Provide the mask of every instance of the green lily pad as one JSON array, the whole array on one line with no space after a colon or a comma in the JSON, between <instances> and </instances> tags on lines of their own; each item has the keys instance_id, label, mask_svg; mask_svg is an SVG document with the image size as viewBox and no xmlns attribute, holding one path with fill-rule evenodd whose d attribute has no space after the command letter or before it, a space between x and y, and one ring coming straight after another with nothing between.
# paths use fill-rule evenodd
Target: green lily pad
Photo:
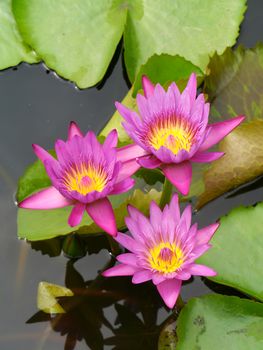
<instances>
[{"instance_id":1,"label":"green lily pad","mask_svg":"<svg viewBox=\"0 0 263 350\"><path fill-rule=\"evenodd\" d=\"M263 261L263 236L262 232L263 222L263 202L253 207L242 207L234 209L230 214L222 218L220 226L211 241L213 247L197 261L211 267L219 274L211 279L216 282L233 287L259 300L263 301L263 290L261 282L263 279L263 271L262 267Z\"/></svg>"},{"instance_id":2,"label":"green lily pad","mask_svg":"<svg viewBox=\"0 0 263 350\"><path fill-rule=\"evenodd\" d=\"M160 55L154 55L150 57L146 64L142 65L136 77L134 85L133 93L133 97L135 97L139 90L142 89L141 79L144 74L155 84L159 83L164 86L172 82L176 82L180 90L184 88L189 77L192 72L195 72L200 81L203 76L203 74L201 70L190 62L179 56L173 56L166 54Z\"/></svg>"},{"instance_id":3,"label":"green lily pad","mask_svg":"<svg viewBox=\"0 0 263 350\"><path fill-rule=\"evenodd\" d=\"M198 209L209 201L238 186L252 180L263 173L263 86L261 82L263 78L263 45L259 45L254 49L247 50L241 47L234 51L228 48L222 56L215 55L212 59L208 67L210 73L205 79L205 86L204 90L211 102L210 122L216 122L231 118L238 115L245 115L247 120L229 135L218 145L217 150L225 152L225 156L217 161L212 163L208 169L204 169L204 191L198 193L199 197L197 205Z\"/></svg>"},{"instance_id":4,"label":"green lily pad","mask_svg":"<svg viewBox=\"0 0 263 350\"><path fill-rule=\"evenodd\" d=\"M124 5L122 8L118 1L114 1L102 0L98 1L88 0L64 0L60 1L46 0L44 2L36 0L13 0L13 10L21 33L26 42L33 47L49 68L53 69L60 75L65 78L75 82L80 88L84 88L94 85L102 79L107 69L123 33L127 11Z\"/></svg>"},{"instance_id":5,"label":"green lily pad","mask_svg":"<svg viewBox=\"0 0 263 350\"><path fill-rule=\"evenodd\" d=\"M12 12L12 0L1 0L0 5L0 22L1 26L0 39L0 69L4 69L18 64L23 61L30 63L34 63L37 62L37 58L36 54L32 51L30 47L24 43L22 38L18 30L17 25Z\"/></svg>"},{"instance_id":6,"label":"green lily pad","mask_svg":"<svg viewBox=\"0 0 263 350\"><path fill-rule=\"evenodd\" d=\"M18 237L31 241L35 241L49 239L58 236L66 235L73 232L80 234L94 234L102 232L101 228L94 224L91 218L85 213L81 222L81 224L73 228L69 226L67 222L71 211L72 207L66 207L62 208L49 210L40 210L18 209L18 216L17 220L18 228ZM153 189L147 193L143 192L139 189L135 189L121 195L109 197L113 207L118 229L120 230L125 228L125 224L124 219L127 214L127 205L131 203L147 215L151 200L159 201L161 193Z\"/></svg>"},{"instance_id":7,"label":"green lily pad","mask_svg":"<svg viewBox=\"0 0 263 350\"><path fill-rule=\"evenodd\" d=\"M65 287L54 284L52 284L45 282L40 282L38 287L37 304L38 309L46 313L54 314L58 314L65 313L65 311L61 305L58 302L56 298L59 297L70 296L74 296L73 292L69 289Z\"/></svg>"},{"instance_id":8,"label":"green lily pad","mask_svg":"<svg viewBox=\"0 0 263 350\"><path fill-rule=\"evenodd\" d=\"M263 304L235 297L216 295L208 295L203 297L191 299L183 309L179 317L177 330L178 342L176 350L188 350L192 349L201 350L219 350L223 349L244 350L259 350L263 349ZM166 347L159 347L159 350L164 350Z\"/></svg>"},{"instance_id":9,"label":"green lily pad","mask_svg":"<svg viewBox=\"0 0 263 350\"><path fill-rule=\"evenodd\" d=\"M17 192L16 194L16 198L18 202L20 202L26 198L26 197L42 188L48 187L51 185L51 181L46 172L43 163L39 160L37 160L37 161L30 165L26 170L23 176L19 179Z\"/></svg>"},{"instance_id":10,"label":"green lily pad","mask_svg":"<svg viewBox=\"0 0 263 350\"><path fill-rule=\"evenodd\" d=\"M137 7L141 6L141 11L135 12L132 8L128 13L124 36L124 44L125 48L124 55L127 69L130 80L134 81L135 77L138 72L141 65L146 63L149 58L154 54L160 54L164 53L172 55L179 55L190 61L195 65L204 71L209 61L209 57L216 51L220 54L229 46L233 46L238 35L239 29L246 8L245 4L246 0L223 0L219 1L213 0L205 0L201 1L191 0L186 1L178 0L148 0L140 1L136 0L133 6Z\"/></svg>"},{"instance_id":11,"label":"green lily pad","mask_svg":"<svg viewBox=\"0 0 263 350\"><path fill-rule=\"evenodd\" d=\"M234 44L238 34L239 26L246 8L244 0L206 0L199 2L192 0L185 1L177 0L173 1L153 0L102 0L98 1L88 0L63 0L57 1L47 0L43 2L36 0L13 0L13 10L21 33L25 41L34 48L47 65L63 77L73 81L81 88L92 86L102 79L111 60L117 45L124 33L125 62L130 80L133 82L141 65L146 63L152 55L165 53L184 57L203 70L207 65L210 56L216 51L222 53L225 48Z\"/></svg>"}]
</instances>

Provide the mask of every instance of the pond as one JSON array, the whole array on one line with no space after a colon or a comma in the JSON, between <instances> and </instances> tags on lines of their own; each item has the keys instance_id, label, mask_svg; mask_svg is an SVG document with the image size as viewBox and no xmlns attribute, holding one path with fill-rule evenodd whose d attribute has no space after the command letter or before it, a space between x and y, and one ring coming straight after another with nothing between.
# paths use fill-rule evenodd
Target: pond
<instances>
[{"instance_id":1,"label":"pond","mask_svg":"<svg viewBox=\"0 0 263 350\"><path fill-rule=\"evenodd\" d=\"M0 289L1 302L0 311L0 346L2 350L31 349L37 350L126 349L157 349L158 336L162 326L171 313L164 305L154 287L149 283L137 286L133 285L129 277L104 280L96 277L98 273L110 260L107 240L99 237L89 238L87 244L91 247L82 259L70 260L61 251L62 239L31 243L17 239L17 233L15 197L18 179L36 158L30 148L32 143L37 143L51 150L57 137L64 140L70 120L76 120L83 131L90 129L99 132L115 110L114 101L121 101L129 90L129 83L124 69L120 43L103 81L95 88L80 90L71 83L62 79L41 64L32 65L24 64L0 72L1 119L0 178L1 252L0 256L1 264L2 285ZM194 215L194 219L201 227L211 224L234 208L242 204L249 205L262 201L263 196L262 177L211 202ZM37 305L38 285L42 281L68 287L77 293L73 298L61 298L60 302L68 313L57 315L50 315L38 310ZM263 3L255 0L250 0L237 44L242 44L246 47L252 47L259 41L263 41ZM215 292L230 295L246 296L229 287L224 287L195 276L182 287L182 298L186 302L189 298Z\"/></svg>"}]
</instances>

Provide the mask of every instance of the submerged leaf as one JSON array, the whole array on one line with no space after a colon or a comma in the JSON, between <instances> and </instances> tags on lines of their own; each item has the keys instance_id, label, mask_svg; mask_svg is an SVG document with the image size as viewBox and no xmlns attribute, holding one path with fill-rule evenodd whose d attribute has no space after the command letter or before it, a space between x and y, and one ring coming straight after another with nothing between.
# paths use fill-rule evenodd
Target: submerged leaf
<instances>
[{"instance_id":1,"label":"submerged leaf","mask_svg":"<svg viewBox=\"0 0 263 350\"><path fill-rule=\"evenodd\" d=\"M158 344L158 349L161 350L165 349L166 350L176 350L176 346L178 341L177 336L176 330L177 320L173 320L172 318L172 321L167 324L166 322L165 326L160 333Z\"/></svg>"},{"instance_id":2,"label":"submerged leaf","mask_svg":"<svg viewBox=\"0 0 263 350\"><path fill-rule=\"evenodd\" d=\"M206 350L236 349L241 350L259 350L263 348L263 305L259 303L239 298L219 295L208 295L203 297L190 300L180 314L178 321L177 335L179 340L176 349L181 350L199 349ZM159 350L164 350L164 347L159 347Z\"/></svg>"},{"instance_id":3,"label":"submerged leaf","mask_svg":"<svg viewBox=\"0 0 263 350\"><path fill-rule=\"evenodd\" d=\"M227 47L234 44L238 34L239 26L246 8L244 0L206 0L202 1L190 0L186 1L176 0L165 1L161 0L102 0L98 1L88 0L62 0L58 1L48 0L44 2L36 0L13 0L13 10L20 30L25 41L34 48L47 65L63 77L72 80L81 88L92 86L101 80L111 60L118 43L124 33L125 62L130 79L132 83L141 65L146 63L152 55L163 53L182 56L204 70L209 60L209 56L216 51L220 53Z\"/></svg>"},{"instance_id":4,"label":"submerged leaf","mask_svg":"<svg viewBox=\"0 0 263 350\"><path fill-rule=\"evenodd\" d=\"M210 279L216 282L233 287L262 301L263 301L263 291L261 283L263 279L263 271L262 267L263 261L263 234L262 230L263 224L263 202L254 207L242 207L234 209L228 216L222 218L219 228L211 240L212 248L199 259L200 263L211 267L217 272L217 276Z\"/></svg>"},{"instance_id":5,"label":"submerged leaf","mask_svg":"<svg viewBox=\"0 0 263 350\"><path fill-rule=\"evenodd\" d=\"M43 311L46 313L54 314L58 314L65 313L65 311L56 299L57 297L68 296L73 296L73 292L69 289L55 284L51 284L46 282L40 282L38 287L37 304L38 309Z\"/></svg>"},{"instance_id":6,"label":"submerged leaf","mask_svg":"<svg viewBox=\"0 0 263 350\"><path fill-rule=\"evenodd\" d=\"M24 43L22 38L18 30L17 25L12 12L12 0L1 0L0 5L0 22L1 26L0 39L0 69L4 69L18 64L23 61L29 63L33 63L37 62L37 58L36 54L32 51L30 47Z\"/></svg>"}]
</instances>

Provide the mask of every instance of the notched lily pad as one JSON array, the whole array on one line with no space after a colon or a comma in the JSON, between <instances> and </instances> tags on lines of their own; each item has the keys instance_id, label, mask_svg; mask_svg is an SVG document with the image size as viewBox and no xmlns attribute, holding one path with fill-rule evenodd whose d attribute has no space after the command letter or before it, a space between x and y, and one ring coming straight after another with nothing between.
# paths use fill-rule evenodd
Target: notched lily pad
<instances>
[{"instance_id":1,"label":"notched lily pad","mask_svg":"<svg viewBox=\"0 0 263 350\"><path fill-rule=\"evenodd\" d=\"M172 82L176 82L181 91L184 88L189 77L192 72L195 72L200 81L203 75L202 71L196 66L182 57L177 55L173 56L167 54L157 55L156 54L149 58L146 64L142 65L136 77L133 90L133 97L135 97L139 90L142 89L141 79L144 74L155 84L159 83L164 86Z\"/></svg>"},{"instance_id":2,"label":"notched lily pad","mask_svg":"<svg viewBox=\"0 0 263 350\"><path fill-rule=\"evenodd\" d=\"M102 79L107 69L122 35L126 19L127 11L125 7L121 8L118 1L114 1L102 0L98 1L88 0L64 0L60 1L46 0L43 2L36 0L13 0L13 10L21 33L26 42L36 50L40 57L44 60L48 67L52 68L60 75L65 78L75 82L80 88L84 88L94 85Z\"/></svg>"},{"instance_id":3,"label":"notched lily pad","mask_svg":"<svg viewBox=\"0 0 263 350\"><path fill-rule=\"evenodd\" d=\"M183 1L143 0L102 0L98 1L88 0L62 0L58 1L48 0L43 2L36 0L13 0L13 10L21 33L25 41L34 48L47 65L63 77L73 81L81 88L89 87L100 81L105 73L120 39L124 35L125 62L130 80L133 82L140 68L152 55L165 53L184 57L203 70L207 65L210 55L217 51L221 53L225 48L234 44L238 34L239 26L246 8L244 0L203 0L202 2L194 0Z\"/></svg>"},{"instance_id":4,"label":"notched lily pad","mask_svg":"<svg viewBox=\"0 0 263 350\"><path fill-rule=\"evenodd\" d=\"M263 348L262 330L263 328L263 304L235 297L216 295L208 295L203 297L190 300L180 314L178 321L177 335L179 340L176 350L187 350L191 349L214 350L228 349L249 350L259 350ZM159 347L159 350L164 350L164 347Z\"/></svg>"},{"instance_id":5,"label":"notched lily pad","mask_svg":"<svg viewBox=\"0 0 263 350\"><path fill-rule=\"evenodd\" d=\"M65 313L65 311L63 308L58 302L56 298L59 297L65 297L74 296L73 292L69 289L65 287L54 284L52 284L45 282L40 282L38 287L37 304L38 309L46 313L54 314L58 314Z\"/></svg>"},{"instance_id":6,"label":"notched lily pad","mask_svg":"<svg viewBox=\"0 0 263 350\"><path fill-rule=\"evenodd\" d=\"M141 65L146 63L149 58L154 54L161 54L180 55L204 71L209 61L209 57L216 51L222 53L226 47L233 46L238 35L239 29L239 25L242 21L246 6L246 0L223 0L219 1L215 0L207 0L199 1L193 0L183 1L143 0L143 16L137 17L134 11L129 11L127 18L124 35L125 54L125 62L130 80L133 82L139 70Z\"/></svg>"}]
</instances>

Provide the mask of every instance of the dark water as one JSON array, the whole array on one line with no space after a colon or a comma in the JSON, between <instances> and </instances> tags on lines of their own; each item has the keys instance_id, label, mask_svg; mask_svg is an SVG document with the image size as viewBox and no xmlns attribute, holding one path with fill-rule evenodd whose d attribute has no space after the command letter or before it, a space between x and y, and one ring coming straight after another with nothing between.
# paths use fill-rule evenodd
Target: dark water
<instances>
[{"instance_id":1,"label":"dark water","mask_svg":"<svg viewBox=\"0 0 263 350\"><path fill-rule=\"evenodd\" d=\"M62 255L50 257L39 250L42 246L31 245L16 239L16 209L14 202L17 181L26 168L35 158L31 149L31 143L35 142L47 148L52 148L55 138L65 138L69 121L75 119L83 130L91 129L99 131L114 111L114 101L122 99L128 90L122 67L122 59L118 53L115 57L107 78L100 87L82 91L77 90L74 85L56 77L52 72L48 72L41 64L32 66L21 64L17 68L0 72L0 103L1 107L0 148L0 209L1 225L0 268L1 274L0 301L0 350L29 350L112 349L114 343L117 349L156 349L155 340L158 334L158 326L168 315L152 285L132 286L129 278L91 281L96 278L97 272L110 260L106 248L96 254L88 255L74 263L70 261ZM263 199L262 178L241 189L228 198L221 198L208 205L195 216L202 227L214 221L234 207L241 204L252 204ZM62 316L51 317L38 311L36 306L37 288L40 281L46 281L71 287L78 295L70 300L64 298L61 302L68 313ZM252 47L259 41L263 41L263 3L257 0L250 0L248 4L248 9L239 40L245 46ZM182 295L184 299L212 292L215 286L210 284L210 289L201 279L197 278L183 286ZM50 253L50 249L46 248L45 252Z\"/></svg>"}]
</instances>

